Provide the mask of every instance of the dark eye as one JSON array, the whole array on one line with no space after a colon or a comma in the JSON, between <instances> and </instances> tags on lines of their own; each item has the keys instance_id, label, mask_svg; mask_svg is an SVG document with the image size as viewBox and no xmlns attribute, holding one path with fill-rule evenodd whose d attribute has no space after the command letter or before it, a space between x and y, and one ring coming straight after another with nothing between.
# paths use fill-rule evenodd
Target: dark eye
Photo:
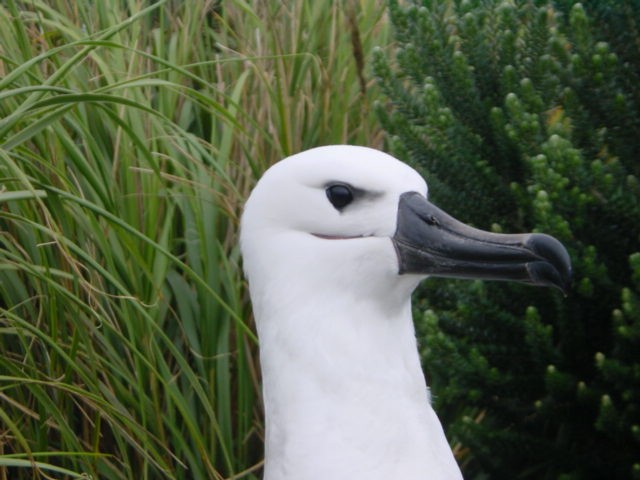
<instances>
[{"instance_id":1,"label":"dark eye","mask_svg":"<svg viewBox=\"0 0 640 480\"><path fill-rule=\"evenodd\" d=\"M326 188L326 193L327 197L331 203L336 209L340 210L353 201L353 193L350 187L346 185L342 184L336 184L330 186Z\"/></svg>"}]
</instances>

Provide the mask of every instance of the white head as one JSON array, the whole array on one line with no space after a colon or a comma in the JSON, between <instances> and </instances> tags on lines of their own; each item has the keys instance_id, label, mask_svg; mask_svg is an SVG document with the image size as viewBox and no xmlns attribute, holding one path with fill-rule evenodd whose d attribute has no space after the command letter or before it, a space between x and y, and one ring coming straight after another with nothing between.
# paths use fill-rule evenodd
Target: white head
<instances>
[{"instance_id":1,"label":"white head","mask_svg":"<svg viewBox=\"0 0 640 480\"><path fill-rule=\"evenodd\" d=\"M246 272L254 295L254 286L259 290L276 280L293 285L300 282L311 282L320 290L345 289L356 294L398 293L406 297L419 280L427 275L505 280L566 288L570 277L569 259L563 247L552 237L537 234L498 235L480 231L463 225L427 201L427 184L415 170L387 154L365 147L339 145L315 148L292 156L272 166L259 181L246 204L241 227L241 244Z\"/></svg>"}]
</instances>

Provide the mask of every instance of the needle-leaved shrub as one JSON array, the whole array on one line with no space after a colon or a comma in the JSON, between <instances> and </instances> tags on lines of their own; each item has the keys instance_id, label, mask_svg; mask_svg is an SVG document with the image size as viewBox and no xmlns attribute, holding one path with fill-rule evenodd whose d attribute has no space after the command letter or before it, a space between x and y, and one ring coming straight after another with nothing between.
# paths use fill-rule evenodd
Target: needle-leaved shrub
<instances>
[{"instance_id":1,"label":"needle-leaved shrub","mask_svg":"<svg viewBox=\"0 0 640 480\"><path fill-rule=\"evenodd\" d=\"M632 2L448 1L389 1L397 44L392 52L377 51L374 70L388 98L377 107L395 154L421 169L429 181L431 198L450 213L481 228L505 232L538 231L554 235L567 245L574 264L573 290L565 299L560 292L509 284L432 280L421 291L419 331L424 362L435 403L468 479L492 478L563 479L640 478L640 162L640 64L639 3Z\"/></svg>"}]
</instances>

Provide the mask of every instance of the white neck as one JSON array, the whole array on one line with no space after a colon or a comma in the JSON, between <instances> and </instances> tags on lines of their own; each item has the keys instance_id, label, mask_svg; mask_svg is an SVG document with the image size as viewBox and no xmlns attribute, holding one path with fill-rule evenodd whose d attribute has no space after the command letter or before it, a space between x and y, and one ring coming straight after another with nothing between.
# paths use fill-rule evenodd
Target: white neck
<instances>
[{"instance_id":1,"label":"white neck","mask_svg":"<svg viewBox=\"0 0 640 480\"><path fill-rule=\"evenodd\" d=\"M382 302L379 295L365 296L355 288L320 288L316 285L305 284L303 280L280 282L272 277L269 283L261 286L259 294L252 293L260 341L266 423L266 453L265 480L384 479L438 479L461 478L439 422L432 409L417 350L409 296L414 284L398 289L396 303ZM304 304L295 299L306 299Z\"/></svg>"}]
</instances>

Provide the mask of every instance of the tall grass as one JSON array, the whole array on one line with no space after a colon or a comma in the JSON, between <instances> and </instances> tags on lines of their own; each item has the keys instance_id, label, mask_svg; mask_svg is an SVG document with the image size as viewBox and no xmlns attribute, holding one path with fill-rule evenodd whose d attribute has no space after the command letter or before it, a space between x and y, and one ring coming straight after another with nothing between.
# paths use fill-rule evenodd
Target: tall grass
<instances>
[{"instance_id":1,"label":"tall grass","mask_svg":"<svg viewBox=\"0 0 640 480\"><path fill-rule=\"evenodd\" d=\"M368 109L373 95L366 63L370 49L388 39L381 2L295 0L291 2L193 0L189 2L107 0L100 2L9 0L0 6L0 479L28 478L185 479L252 478L259 475L262 435L257 344L240 269L236 233L242 202L257 176L278 158L314 145L347 142L379 146L382 136Z\"/></svg>"}]
</instances>

